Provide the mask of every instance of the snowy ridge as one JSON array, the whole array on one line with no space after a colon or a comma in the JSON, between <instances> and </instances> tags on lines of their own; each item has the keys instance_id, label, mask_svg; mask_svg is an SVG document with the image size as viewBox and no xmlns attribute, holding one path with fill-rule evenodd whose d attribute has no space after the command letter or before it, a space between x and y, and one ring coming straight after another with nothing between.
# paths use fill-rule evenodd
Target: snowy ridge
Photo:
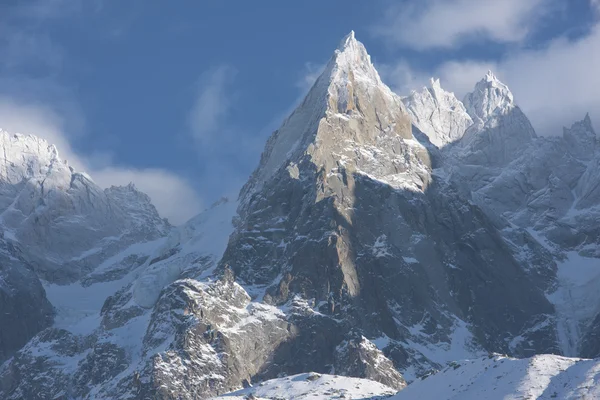
<instances>
[{"instance_id":1,"label":"snowy ridge","mask_svg":"<svg viewBox=\"0 0 600 400\"><path fill-rule=\"evenodd\" d=\"M395 390L377 382L365 379L309 373L305 373L262 382L254 387L230 393L213 399L230 400L244 400L250 398L260 400L298 399L327 400L335 398L371 400L377 400L387 398L395 394Z\"/></svg>"},{"instance_id":2,"label":"snowy ridge","mask_svg":"<svg viewBox=\"0 0 600 400\"><path fill-rule=\"evenodd\" d=\"M600 378L600 361L569 358L551 355L542 355L527 359L517 359L500 356L491 356L487 358L463 361L454 363L442 371L412 384L391 399L396 400L474 400L535 399L542 400L559 399L563 400L594 399L600 398L600 386L597 382Z\"/></svg>"}]
</instances>

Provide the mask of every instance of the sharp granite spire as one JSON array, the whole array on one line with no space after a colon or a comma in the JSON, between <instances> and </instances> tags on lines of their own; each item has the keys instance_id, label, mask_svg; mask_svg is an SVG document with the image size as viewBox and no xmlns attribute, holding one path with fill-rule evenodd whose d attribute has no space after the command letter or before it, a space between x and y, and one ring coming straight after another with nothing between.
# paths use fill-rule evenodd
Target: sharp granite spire
<instances>
[{"instance_id":1,"label":"sharp granite spire","mask_svg":"<svg viewBox=\"0 0 600 400\"><path fill-rule=\"evenodd\" d=\"M338 125L346 125L350 119L368 125L363 121L369 121L369 125L392 136L397 135L405 139L413 139L409 116L400 98L382 82L364 45L355 38L354 32L350 32L341 42L321 74L300 105L284 122L268 141L259 166L243 192L252 187L256 190L280 168L291 161L296 161L311 149L313 162L318 165L333 162L332 158L324 161L323 154L332 154L332 148L316 153L315 147L334 146L330 134L325 135L325 124L331 124L334 119L343 119ZM354 125L339 139L362 143L372 142L378 137L375 133L369 133L367 129L359 130ZM335 146L342 145L335 142Z\"/></svg>"}]
</instances>

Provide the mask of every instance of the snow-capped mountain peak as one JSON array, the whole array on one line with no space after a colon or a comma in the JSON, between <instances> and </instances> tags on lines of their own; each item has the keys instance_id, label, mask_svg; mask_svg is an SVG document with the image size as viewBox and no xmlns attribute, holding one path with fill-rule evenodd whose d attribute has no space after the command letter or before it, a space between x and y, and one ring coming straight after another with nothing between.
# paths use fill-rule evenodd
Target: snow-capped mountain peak
<instances>
[{"instance_id":1,"label":"snow-capped mountain peak","mask_svg":"<svg viewBox=\"0 0 600 400\"><path fill-rule=\"evenodd\" d=\"M410 120L401 99L382 82L363 44L356 39L352 32L344 38L319 77L302 102L268 141L259 166L242 192L242 199L248 191L255 192L284 165L298 163L299 159L310 152L311 161L317 165L335 163L334 157L342 157L343 152L356 150L358 145L371 143L377 138L375 133L357 129L356 120L377 120L376 129L378 133L385 132L393 136L392 132L406 139L413 139L410 128ZM329 135L319 134L325 131L329 118L337 120L341 118L343 124L349 124L353 119L352 128L336 141Z\"/></svg>"},{"instance_id":2,"label":"snow-capped mountain peak","mask_svg":"<svg viewBox=\"0 0 600 400\"><path fill-rule=\"evenodd\" d=\"M356 39L354 31L351 31L341 42L336 50L325 71L324 76L331 70L330 74L331 83L342 83L350 79L365 79L377 84L381 84L381 80L371 61L371 59L364 45Z\"/></svg>"},{"instance_id":3,"label":"snow-capped mountain peak","mask_svg":"<svg viewBox=\"0 0 600 400\"><path fill-rule=\"evenodd\" d=\"M588 160L592 158L598 145L598 138L592 126L591 119L587 113L583 120L576 122L569 128L563 128L563 138L564 138L569 151L574 156L584 160Z\"/></svg>"},{"instance_id":4,"label":"snow-capped mountain peak","mask_svg":"<svg viewBox=\"0 0 600 400\"><path fill-rule=\"evenodd\" d=\"M467 94L464 100L464 104L470 116L475 120L485 121L494 116L506 114L515 107L514 96L508 87L503 83L489 70L484 78L477 83L473 92Z\"/></svg>"},{"instance_id":5,"label":"snow-capped mountain peak","mask_svg":"<svg viewBox=\"0 0 600 400\"><path fill-rule=\"evenodd\" d=\"M58 151L55 146L43 139L32 135L14 134L0 129L0 147L3 161L0 166L0 181L7 184L18 184L24 179L30 179L36 177L44 177L52 171L55 174L62 170L65 175L71 175L67 163L59 158Z\"/></svg>"}]
</instances>

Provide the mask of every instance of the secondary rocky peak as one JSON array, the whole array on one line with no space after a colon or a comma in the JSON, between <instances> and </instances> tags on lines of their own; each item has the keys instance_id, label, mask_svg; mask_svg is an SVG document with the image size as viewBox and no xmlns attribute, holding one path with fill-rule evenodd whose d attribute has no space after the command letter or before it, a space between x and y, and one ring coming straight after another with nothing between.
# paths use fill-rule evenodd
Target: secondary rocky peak
<instances>
[{"instance_id":1,"label":"secondary rocky peak","mask_svg":"<svg viewBox=\"0 0 600 400\"><path fill-rule=\"evenodd\" d=\"M485 77L477 83L473 92L467 94L464 100L464 104L469 114L475 121L479 120L483 122L496 115L505 115L515 107L513 94L508 87L503 83L489 70Z\"/></svg>"},{"instance_id":2,"label":"secondary rocky peak","mask_svg":"<svg viewBox=\"0 0 600 400\"><path fill-rule=\"evenodd\" d=\"M411 116L414 125L421 131L426 134L431 142L438 147L442 147L461 138L464 134L466 130L473 122L471 118L467 113L463 104L456 98L454 94L443 89L439 79L431 78L429 87L424 87L421 92L413 91L409 97L403 98L403 102Z\"/></svg>"},{"instance_id":3,"label":"secondary rocky peak","mask_svg":"<svg viewBox=\"0 0 600 400\"><path fill-rule=\"evenodd\" d=\"M495 74L490 70L488 70L484 78L485 80L491 82L495 82L493 81L499 82L499 81Z\"/></svg>"},{"instance_id":4,"label":"secondary rocky peak","mask_svg":"<svg viewBox=\"0 0 600 400\"><path fill-rule=\"evenodd\" d=\"M583 120L576 122L569 128L563 128L563 138L565 139L569 152L574 156L586 160L591 159L594 155L598 144L598 140L595 132L592 126L591 119L588 112Z\"/></svg>"},{"instance_id":5,"label":"secondary rocky peak","mask_svg":"<svg viewBox=\"0 0 600 400\"><path fill-rule=\"evenodd\" d=\"M530 122L519 107L515 105L513 95L509 88L496 77L493 72L489 71L475 86L474 91L465 96L464 103L466 110L474 122L467 131L461 143L465 150L462 155L464 162L471 164L494 166L504 166L519 156L537 136Z\"/></svg>"}]
</instances>

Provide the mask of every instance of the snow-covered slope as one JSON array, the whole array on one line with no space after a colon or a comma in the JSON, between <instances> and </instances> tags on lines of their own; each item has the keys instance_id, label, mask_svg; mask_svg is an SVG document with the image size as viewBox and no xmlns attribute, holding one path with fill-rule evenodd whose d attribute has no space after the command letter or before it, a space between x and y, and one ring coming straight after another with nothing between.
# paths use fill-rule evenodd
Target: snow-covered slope
<instances>
[{"instance_id":1,"label":"snow-covered slope","mask_svg":"<svg viewBox=\"0 0 600 400\"><path fill-rule=\"evenodd\" d=\"M558 399L565 400L596 399L600 398L600 361L561 357L552 355L541 355L530 358L517 359L500 356L491 356L486 358L456 362L440 372L421 380L417 381L395 396L389 400L488 400L533 399L543 400Z\"/></svg>"},{"instance_id":2,"label":"snow-covered slope","mask_svg":"<svg viewBox=\"0 0 600 400\"><path fill-rule=\"evenodd\" d=\"M121 387L130 385L136 372L142 370L152 357L167 346L162 341L148 343L144 339L151 326L155 331L170 324L153 306L165 288L174 281L184 278L199 278L203 275L210 275L223 251L229 235L233 229L231 222L237 204L224 199L208 210L172 231L168 236L145 242L133 244L103 261L92 272L76 282L66 285L45 283L46 294L56 313L53 326L36 336L10 360L0 368L0 397L8 399L37 398L43 393L52 396L66 395L70 398L122 398L127 390ZM47 379L36 379L42 373ZM168 302L171 296L166 295Z\"/></svg>"},{"instance_id":3,"label":"snow-covered slope","mask_svg":"<svg viewBox=\"0 0 600 400\"><path fill-rule=\"evenodd\" d=\"M308 373L265 381L252 387L214 398L224 400L245 400L251 398L258 400L296 399L327 400L336 398L345 399L377 400L387 398L396 393L397 391L380 383L365 379Z\"/></svg>"}]
</instances>

